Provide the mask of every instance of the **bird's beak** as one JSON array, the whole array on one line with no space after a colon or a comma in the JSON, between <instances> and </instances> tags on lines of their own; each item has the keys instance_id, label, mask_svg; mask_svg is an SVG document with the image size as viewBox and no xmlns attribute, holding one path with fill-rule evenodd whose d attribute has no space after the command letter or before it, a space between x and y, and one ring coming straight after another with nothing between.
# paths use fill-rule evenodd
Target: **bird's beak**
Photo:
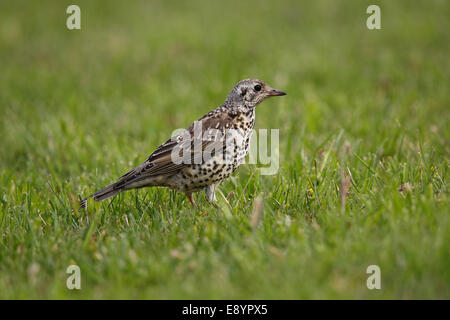
<instances>
[{"instance_id":1,"label":"bird's beak","mask_svg":"<svg viewBox=\"0 0 450 320\"><path fill-rule=\"evenodd\" d=\"M281 96L286 95L286 93L280 90L274 89L270 87L269 86L266 90L267 96Z\"/></svg>"}]
</instances>

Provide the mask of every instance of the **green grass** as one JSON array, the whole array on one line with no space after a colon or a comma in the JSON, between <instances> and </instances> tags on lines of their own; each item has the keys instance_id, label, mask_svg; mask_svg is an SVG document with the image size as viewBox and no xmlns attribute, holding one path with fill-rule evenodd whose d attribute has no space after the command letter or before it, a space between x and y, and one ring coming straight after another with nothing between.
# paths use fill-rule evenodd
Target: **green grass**
<instances>
[{"instance_id":1,"label":"green grass","mask_svg":"<svg viewBox=\"0 0 450 320\"><path fill-rule=\"evenodd\" d=\"M260 1L201 2L137 1L133 3L77 1L81 8L82 30L70 31L65 28L66 10L71 1L36 2L4 0L0 5L0 298L163 298L264 298L276 299L325 298L435 298L450 299L449 141L450 71L449 51L450 7L447 1L380 1L382 30L371 31L366 28L366 9L373 1L330 1L267 3ZM288 92L288 96L267 101L257 107L256 128L280 129L280 169L275 176L263 176L256 165L244 165L219 188L224 195L235 192L228 205L222 195L218 209L208 204L204 194L197 195L198 208L192 208L184 196L160 187L124 193L110 201L89 204L88 212L72 213L70 199L96 191L141 162L177 128L183 128L223 102L229 90L240 78L259 77L274 87ZM67 290L65 269L73 263L81 267L82 290ZM368 290L366 268L373 263L381 267L382 290ZM256 199L262 199L262 213L259 223L251 224ZM342 197L342 186L348 182L348 194Z\"/></svg>"}]
</instances>

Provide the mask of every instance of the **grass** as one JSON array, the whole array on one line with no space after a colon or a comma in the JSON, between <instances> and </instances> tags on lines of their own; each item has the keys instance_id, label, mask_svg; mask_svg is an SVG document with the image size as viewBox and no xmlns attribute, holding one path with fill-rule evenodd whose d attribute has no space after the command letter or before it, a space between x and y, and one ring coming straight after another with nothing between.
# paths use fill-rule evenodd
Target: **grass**
<instances>
[{"instance_id":1,"label":"grass","mask_svg":"<svg viewBox=\"0 0 450 320\"><path fill-rule=\"evenodd\" d=\"M176 298L244 298L279 299L354 298L450 299L450 227L448 195L449 163L449 92L450 82L448 2L442 1L377 1L381 8L382 30L372 31L365 27L367 1L332 1L265 3L260 1L200 2L109 2L76 1L81 8L81 31L68 31L65 26L67 1L34 3L18 1L0 3L0 194L0 298L38 299L121 298L171 299ZM258 165L242 165L230 179L222 183L219 208L208 205L204 194L197 195L198 208L191 208L185 196L159 187L124 193L110 201L89 204L88 212L73 213L71 209L76 197L96 191L142 161L177 128L184 128L222 102L230 89L240 78L258 77L287 92L288 96L267 101L257 107L256 128L280 129L280 169L275 176L262 176ZM82 290L67 290L65 269L72 264L80 265ZM368 290L366 268L373 264L380 266L382 290ZM223 198L234 191L228 204Z\"/></svg>"}]
</instances>

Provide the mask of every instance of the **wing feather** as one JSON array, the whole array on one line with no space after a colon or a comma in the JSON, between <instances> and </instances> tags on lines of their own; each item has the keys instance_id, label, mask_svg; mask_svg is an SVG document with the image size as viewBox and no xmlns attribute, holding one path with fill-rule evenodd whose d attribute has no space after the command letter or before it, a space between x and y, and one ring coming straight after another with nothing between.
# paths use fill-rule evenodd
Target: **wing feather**
<instances>
[{"instance_id":1,"label":"wing feather","mask_svg":"<svg viewBox=\"0 0 450 320\"><path fill-rule=\"evenodd\" d=\"M183 139L183 134L174 137L168 140L156 149L148 158L145 162L121 176L116 183L113 184L113 189L123 189L132 184L153 177L167 177L177 173L188 165L184 163L175 163L172 159L172 153L182 151L190 143L191 145L189 149L191 163L201 163L203 155L203 150L208 147L209 150L219 151L224 150L225 146L224 139L212 136L210 139L201 141L201 153L194 146L198 138L202 139L204 137L194 137L194 123L186 130L192 139ZM209 129L216 129L222 132L226 129L235 116L224 112L218 112L216 113L209 113L199 120L201 122L202 134Z\"/></svg>"}]
</instances>

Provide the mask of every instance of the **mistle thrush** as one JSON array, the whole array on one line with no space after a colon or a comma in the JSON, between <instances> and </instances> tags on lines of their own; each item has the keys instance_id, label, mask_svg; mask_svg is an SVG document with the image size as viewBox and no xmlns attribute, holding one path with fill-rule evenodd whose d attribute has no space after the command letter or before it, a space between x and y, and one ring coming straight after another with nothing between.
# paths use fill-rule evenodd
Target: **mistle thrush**
<instances>
[{"instance_id":1,"label":"mistle thrush","mask_svg":"<svg viewBox=\"0 0 450 320\"><path fill-rule=\"evenodd\" d=\"M259 79L246 79L241 81L231 90L222 106L211 111L195 122L181 134L171 138L156 149L145 162L122 176L116 182L89 196L98 201L106 199L127 190L145 187L162 186L184 192L193 206L192 193L204 189L208 198L211 202L216 201L215 192L215 187L232 174L243 161L249 150L250 139L255 121L255 106L267 98L273 96L281 96L287 93L274 89ZM86 206L86 199L82 199L82 206Z\"/></svg>"}]
</instances>

